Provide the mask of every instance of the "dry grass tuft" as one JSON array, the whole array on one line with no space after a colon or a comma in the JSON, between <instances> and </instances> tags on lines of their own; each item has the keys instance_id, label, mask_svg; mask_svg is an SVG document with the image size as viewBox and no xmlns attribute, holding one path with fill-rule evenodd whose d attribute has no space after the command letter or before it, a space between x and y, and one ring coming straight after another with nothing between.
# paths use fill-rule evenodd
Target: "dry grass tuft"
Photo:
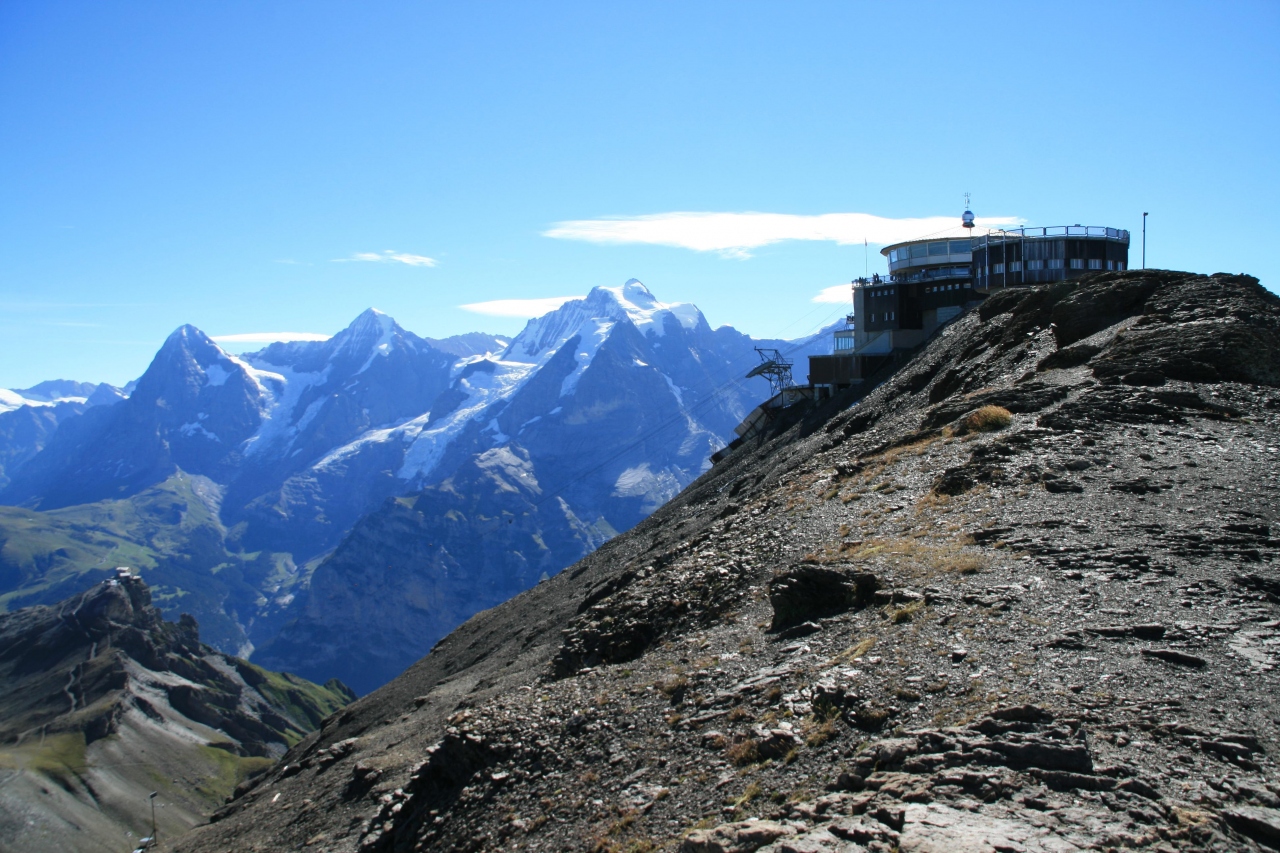
<instances>
[{"instance_id":1,"label":"dry grass tuft","mask_svg":"<svg viewBox=\"0 0 1280 853\"><path fill-rule=\"evenodd\" d=\"M726 751L726 756L734 765L743 766L759 762L761 758L757 741L753 739L747 739L731 745Z\"/></svg>"},{"instance_id":2,"label":"dry grass tuft","mask_svg":"<svg viewBox=\"0 0 1280 853\"><path fill-rule=\"evenodd\" d=\"M893 624L900 624L912 621L917 613L925 606L923 600L911 602L898 609L886 608L887 614Z\"/></svg>"},{"instance_id":3,"label":"dry grass tuft","mask_svg":"<svg viewBox=\"0 0 1280 853\"><path fill-rule=\"evenodd\" d=\"M818 747L832 740L838 736L839 732L834 718L830 718L814 724L805 735L805 744L810 747Z\"/></svg>"},{"instance_id":4,"label":"dry grass tuft","mask_svg":"<svg viewBox=\"0 0 1280 853\"><path fill-rule=\"evenodd\" d=\"M834 657L831 661L830 666L863 657L874 646L876 641L875 637L867 637L858 643L848 648Z\"/></svg>"},{"instance_id":5,"label":"dry grass tuft","mask_svg":"<svg viewBox=\"0 0 1280 853\"><path fill-rule=\"evenodd\" d=\"M1012 421L1012 413L1007 409L999 406L989 405L980 408L966 416L963 422L963 426L967 432L974 433L997 431L1008 427Z\"/></svg>"}]
</instances>

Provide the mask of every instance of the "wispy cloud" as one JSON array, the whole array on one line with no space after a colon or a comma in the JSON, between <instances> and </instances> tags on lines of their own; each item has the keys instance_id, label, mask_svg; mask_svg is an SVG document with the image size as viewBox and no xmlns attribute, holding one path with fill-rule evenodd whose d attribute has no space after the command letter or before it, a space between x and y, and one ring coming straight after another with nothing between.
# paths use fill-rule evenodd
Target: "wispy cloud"
<instances>
[{"instance_id":1,"label":"wispy cloud","mask_svg":"<svg viewBox=\"0 0 1280 853\"><path fill-rule=\"evenodd\" d=\"M938 216L918 218L890 218L861 213L834 213L814 215L799 215L756 212L671 212L643 216L564 221L543 232L543 236L603 244L649 244L717 252L727 257L748 258L752 249L789 240L823 241L846 245L861 243L883 245L922 237L955 227L960 223L958 216ZM1000 216L979 218L977 223L984 228L1022 224L1021 218Z\"/></svg>"},{"instance_id":2,"label":"wispy cloud","mask_svg":"<svg viewBox=\"0 0 1280 853\"><path fill-rule=\"evenodd\" d=\"M333 262L362 262L385 263L399 263L411 266L433 267L437 266L437 261L429 256L400 252L393 250L384 250L380 252L363 252L355 253L351 257L334 259Z\"/></svg>"},{"instance_id":3,"label":"wispy cloud","mask_svg":"<svg viewBox=\"0 0 1280 853\"><path fill-rule=\"evenodd\" d=\"M852 292L850 284L841 284L825 288L812 298L812 303L851 303L852 299Z\"/></svg>"},{"instance_id":4,"label":"wispy cloud","mask_svg":"<svg viewBox=\"0 0 1280 853\"><path fill-rule=\"evenodd\" d=\"M224 343L264 343L302 341L324 341L329 339L331 335L318 333L300 332L257 332L215 336L211 337L215 342Z\"/></svg>"},{"instance_id":5,"label":"wispy cloud","mask_svg":"<svg viewBox=\"0 0 1280 853\"><path fill-rule=\"evenodd\" d=\"M475 313L504 317L531 318L540 316L558 308L567 301L585 298L581 296L559 296L527 299L504 299L459 305L461 309Z\"/></svg>"}]
</instances>

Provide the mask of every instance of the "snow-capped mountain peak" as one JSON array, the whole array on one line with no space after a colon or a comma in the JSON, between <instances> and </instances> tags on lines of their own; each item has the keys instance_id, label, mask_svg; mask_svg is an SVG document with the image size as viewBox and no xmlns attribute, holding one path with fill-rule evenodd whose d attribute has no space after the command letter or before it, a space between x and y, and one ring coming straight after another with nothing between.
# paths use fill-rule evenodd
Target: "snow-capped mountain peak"
<instances>
[{"instance_id":1,"label":"snow-capped mountain peak","mask_svg":"<svg viewBox=\"0 0 1280 853\"><path fill-rule=\"evenodd\" d=\"M665 317L671 315L686 329L691 330L697 326L702 316L696 306L690 303L664 303L658 300L641 281L633 278L620 287L596 287L594 291L603 291L611 294L631 322L646 336L651 333L660 336L665 333Z\"/></svg>"},{"instance_id":2,"label":"snow-capped mountain peak","mask_svg":"<svg viewBox=\"0 0 1280 853\"><path fill-rule=\"evenodd\" d=\"M631 279L619 287L596 286L584 298L567 302L554 311L530 321L502 354L505 360L529 363L542 363L574 336L602 340L616 322L627 321L633 325L645 336L661 336L665 334L667 317L671 317L683 328L691 330L706 322L697 307L689 303L662 303L639 280Z\"/></svg>"}]
</instances>

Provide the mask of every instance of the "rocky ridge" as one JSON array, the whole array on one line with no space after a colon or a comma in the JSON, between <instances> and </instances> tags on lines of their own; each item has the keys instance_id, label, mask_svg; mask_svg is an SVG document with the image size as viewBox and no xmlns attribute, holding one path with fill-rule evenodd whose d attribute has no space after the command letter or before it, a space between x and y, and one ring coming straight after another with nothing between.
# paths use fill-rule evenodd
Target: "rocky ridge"
<instances>
[{"instance_id":1,"label":"rocky ridge","mask_svg":"<svg viewBox=\"0 0 1280 853\"><path fill-rule=\"evenodd\" d=\"M1280 747L1280 592L1277 493L1280 489L1280 301L1250 277L1142 270L999 293L955 322L881 388L793 411L769 435L744 445L647 520L556 577L464 624L398 679L338 714L174 849L456 850L757 851L1180 849L1262 850L1280 847L1280 795L1274 759Z\"/></svg>"},{"instance_id":2,"label":"rocky ridge","mask_svg":"<svg viewBox=\"0 0 1280 853\"><path fill-rule=\"evenodd\" d=\"M115 576L56 606L26 608L0 617L0 836L26 849L115 850L149 832L148 792L159 790L160 824L166 834L179 832L200 821L249 774L260 772L355 695L337 681L322 687L289 675L270 672L201 644L195 620L186 615L176 624L164 621L152 603L150 587L129 570L117 570Z\"/></svg>"}]
</instances>

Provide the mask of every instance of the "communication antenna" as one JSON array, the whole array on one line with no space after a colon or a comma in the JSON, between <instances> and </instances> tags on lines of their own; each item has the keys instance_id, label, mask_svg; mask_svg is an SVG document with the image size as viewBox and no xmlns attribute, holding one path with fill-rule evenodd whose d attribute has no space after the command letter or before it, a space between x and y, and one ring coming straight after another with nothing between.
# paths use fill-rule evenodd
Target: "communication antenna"
<instances>
[{"instance_id":1,"label":"communication antenna","mask_svg":"<svg viewBox=\"0 0 1280 853\"><path fill-rule=\"evenodd\" d=\"M971 211L970 206L970 193L966 192L964 195L965 201L965 209L962 215L962 226L967 229L971 229L975 227L974 215Z\"/></svg>"},{"instance_id":2,"label":"communication antenna","mask_svg":"<svg viewBox=\"0 0 1280 853\"><path fill-rule=\"evenodd\" d=\"M1142 217L1142 269L1146 268L1145 262L1146 248L1146 237L1148 212L1143 212Z\"/></svg>"},{"instance_id":3,"label":"communication antenna","mask_svg":"<svg viewBox=\"0 0 1280 853\"><path fill-rule=\"evenodd\" d=\"M779 394L785 389L793 386L792 370L793 362L783 356L780 350L773 348L754 347L761 359L761 363L751 370L745 377L763 376L770 382L771 396L775 396Z\"/></svg>"}]
</instances>

